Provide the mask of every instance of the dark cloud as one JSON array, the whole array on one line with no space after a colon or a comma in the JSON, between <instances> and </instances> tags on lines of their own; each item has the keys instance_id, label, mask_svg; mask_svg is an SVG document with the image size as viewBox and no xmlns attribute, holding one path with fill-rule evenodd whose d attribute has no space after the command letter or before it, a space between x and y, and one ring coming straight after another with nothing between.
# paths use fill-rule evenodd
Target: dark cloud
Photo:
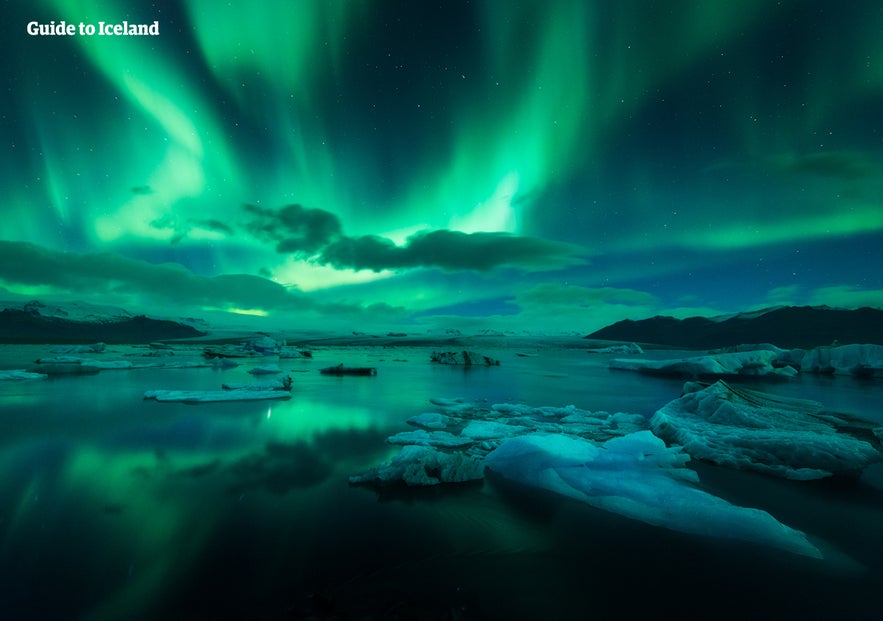
<instances>
[{"instance_id":1,"label":"dark cloud","mask_svg":"<svg viewBox=\"0 0 883 621\"><path fill-rule=\"evenodd\" d=\"M0 283L33 286L43 286L85 297L97 294L129 294L173 303L177 306L197 305L220 308L229 307L249 309L314 311L338 314L347 313L354 316L366 313L400 313L402 309L386 306L382 308L364 307L356 303L321 304L303 293L258 276L239 274L229 274L209 277L194 274L179 264L155 264L110 253L95 253L83 254L59 252L26 242L0 241Z\"/></svg>"},{"instance_id":2,"label":"dark cloud","mask_svg":"<svg viewBox=\"0 0 883 621\"><path fill-rule=\"evenodd\" d=\"M26 242L0 241L0 279L10 283L52 287L72 292L95 293L133 293L165 298L176 303L218 306L230 305L245 308L277 308L300 307L307 303L305 296L266 279L249 275L224 275L209 277L194 274L179 264L166 263L158 265L109 253L96 253L82 254L58 252Z\"/></svg>"},{"instance_id":3,"label":"dark cloud","mask_svg":"<svg viewBox=\"0 0 883 621\"><path fill-rule=\"evenodd\" d=\"M275 242L277 251L281 253L314 253L333 240L341 235L341 223L335 214L324 210L307 208L298 205L289 205L277 210L273 210L245 204L244 209L256 218L246 224L246 229L258 238Z\"/></svg>"},{"instance_id":4,"label":"dark cloud","mask_svg":"<svg viewBox=\"0 0 883 621\"><path fill-rule=\"evenodd\" d=\"M177 217L172 214L166 214L147 223L154 229L166 231L172 231L171 243L176 244L182 241L192 230L197 229L206 230L227 235L231 235L235 232L228 224L216 219L187 219L186 222L181 222Z\"/></svg>"},{"instance_id":5,"label":"dark cloud","mask_svg":"<svg viewBox=\"0 0 883 621\"><path fill-rule=\"evenodd\" d=\"M191 219L187 221L192 225L193 228L199 228L211 231L232 235L234 231L230 226L220 220L212 219L201 220Z\"/></svg>"},{"instance_id":6,"label":"dark cloud","mask_svg":"<svg viewBox=\"0 0 883 621\"><path fill-rule=\"evenodd\" d=\"M573 245L536 238L489 232L467 233L445 230L418 233L410 237L404 246L398 246L388 239L375 236L366 236L355 238L342 238L330 244L322 252L318 260L338 268L367 269L374 271L423 267L435 267L447 270L465 270L488 271L500 266L510 266L528 269L551 269L579 263L575 256L578 248Z\"/></svg>"},{"instance_id":7,"label":"dark cloud","mask_svg":"<svg viewBox=\"0 0 883 621\"><path fill-rule=\"evenodd\" d=\"M319 209L306 209L298 205L290 205L276 211L247 204L244 210L256 217L246 225L246 229L260 239L276 242L277 252L310 255L318 262L340 269L370 270L374 271L430 267L435 267L450 271L461 270L488 271L500 266L517 267L530 270L553 269L581 263L576 257L580 249L574 245L496 232L466 233L448 230L424 231L411 236L402 247L387 238L372 235L353 237L343 235L340 220L332 213Z\"/></svg>"}]
</instances>

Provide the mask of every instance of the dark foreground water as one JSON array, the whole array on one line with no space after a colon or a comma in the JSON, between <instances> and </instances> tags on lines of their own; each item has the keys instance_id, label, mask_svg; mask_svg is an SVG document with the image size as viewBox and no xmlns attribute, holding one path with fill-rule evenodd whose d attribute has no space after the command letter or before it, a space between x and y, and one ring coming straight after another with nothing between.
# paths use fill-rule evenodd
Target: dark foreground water
<instances>
[{"instance_id":1,"label":"dark foreground water","mask_svg":"<svg viewBox=\"0 0 883 621\"><path fill-rule=\"evenodd\" d=\"M405 418L431 409L429 397L450 397L649 413L679 395L681 382L606 370L607 358L569 349L538 350L538 357L521 358L506 350L487 351L503 360L501 367L466 370L428 364L429 348L320 349L313 360L281 361L295 382L291 401L196 405L166 404L141 399L145 389L217 389L222 381L249 381L248 364L226 372L207 368L116 371L0 385L0 619L507 619L726 618L883 619L883 494L876 479L854 483L797 483L697 464L704 488L737 504L765 509L784 523L807 532L828 558L818 561L746 544L679 534L620 517L575 502L494 479L458 488L382 491L347 486L347 475L365 470L396 452L383 442L387 435L405 429ZM883 419L883 384L804 376L788 383L756 384L752 387L820 400L830 408ZM325 377L317 369L340 362L378 366L377 377ZM23 368L18 362L46 355L46 347L18 347L0 352L0 368ZM117 348L100 359L115 359L144 349Z\"/></svg>"}]
</instances>

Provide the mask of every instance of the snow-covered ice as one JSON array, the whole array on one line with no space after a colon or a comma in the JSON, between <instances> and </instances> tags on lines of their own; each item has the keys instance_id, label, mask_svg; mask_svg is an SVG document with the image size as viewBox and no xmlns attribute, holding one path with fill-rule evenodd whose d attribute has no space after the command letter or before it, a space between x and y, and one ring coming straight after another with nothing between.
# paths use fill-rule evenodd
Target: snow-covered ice
<instances>
[{"instance_id":1,"label":"snow-covered ice","mask_svg":"<svg viewBox=\"0 0 883 621\"><path fill-rule=\"evenodd\" d=\"M686 377L711 377L757 376L787 378L798 374L794 368L787 366L781 368L772 364L780 358L779 352L770 350L760 350L757 351L734 352L665 360L625 359L614 359L609 362L610 369L635 371L647 374Z\"/></svg>"},{"instance_id":2,"label":"snow-covered ice","mask_svg":"<svg viewBox=\"0 0 883 621\"><path fill-rule=\"evenodd\" d=\"M710 386L687 382L682 396L659 409L650 421L651 431L668 442L681 445L695 458L708 460L724 466L754 470L791 479L803 480L823 478L838 473L854 473L883 458L877 447L880 443L874 436L874 424L844 415L825 412L821 404L811 401L782 398L760 392L734 387L722 380Z\"/></svg>"},{"instance_id":3,"label":"snow-covered ice","mask_svg":"<svg viewBox=\"0 0 883 621\"><path fill-rule=\"evenodd\" d=\"M642 348L636 343L628 343L630 344L614 345L603 347L589 348L585 351L589 353L616 353L639 354L644 353Z\"/></svg>"},{"instance_id":4,"label":"snow-covered ice","mask_svg":"<svg viewBox=\"0 0 883 621\"><path fill-rule=\"evenodd\" d=\"M883 346L872 344L852 344L834 347L818 347L805 352L800 362L801 372L841 375L850 375L858 377L883 377Z\"/></svg>"},{"instance_id":5,"label":"snow-covered ice","mask_svg":"<svg viewBox=\"0 0 883 621\"><path fill-rule=\"evenodd\" d=\"M508 479L549 490L587 503L593 506L654 525L693 534L734 539L772 546L799 555L821 558L822 554L802 532L786 526L762 510L737 506L694 487L698 480L697 474L683 465L690 459L679 447L667 448L665 443L647 430L608 440L601 446L587 440L556 434L533 434L506 440L483 460L486 467Z\"/></svg>"}]
</instances>

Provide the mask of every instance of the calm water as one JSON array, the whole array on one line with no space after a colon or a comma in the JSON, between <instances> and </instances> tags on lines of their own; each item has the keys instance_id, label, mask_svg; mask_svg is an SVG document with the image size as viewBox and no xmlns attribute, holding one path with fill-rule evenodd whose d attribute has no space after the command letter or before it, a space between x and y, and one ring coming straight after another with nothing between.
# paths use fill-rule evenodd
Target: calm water
<instances>
[{"instance_id":1,"label":"calm water","mask_svg":"<svg viewBox=\"0 0 883 621\"><path fill-rule=\"evenodd\" d=\"M347 486L347 475L365 470L396 452L383 442L387 435L405 429L405 418L431 409L431 396L648 413L679 395L681 382L607 370L607 356L566 349L544 350L535 358L516 358L513 351L486 350L503 361L501 367L466 370L428 364L429 347L318 349L313 360L282 360L295 385L291 401L200 405L166 404L141 399L146 389L218 389L221 382L251 381L248 362L235 369L144 369L0 384L0 619L457 619L626 618L638 616L877 619L883 614L883 492L872 484L794 483L697 464L705 488L738 504L765 509L790 526L806 531L826 553L827 562L808 560L757 547L672 533L495 479L455 489L377 491ZM752 385L776 393L818 399L830 408L883 420L883 384L804 376L792 382ZM23 368L24 362L48 354L45 347L7 347L0 352L0 368ZM377 377L325 377L317 369L341 362L379 367ZM117 348L99 358L116 359L145 349Z\"/></svg>"}]
</instances>

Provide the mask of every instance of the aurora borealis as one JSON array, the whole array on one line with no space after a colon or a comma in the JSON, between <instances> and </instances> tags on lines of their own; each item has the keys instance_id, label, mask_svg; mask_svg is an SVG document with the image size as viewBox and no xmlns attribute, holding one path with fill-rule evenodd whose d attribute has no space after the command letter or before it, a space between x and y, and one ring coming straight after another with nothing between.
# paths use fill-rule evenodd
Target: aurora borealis
<instances>
[{"instance_id":1,"label":"aurora borealis","mask_svg":"<svg viewBox=\"0 0 883 621\"><path fill-rule=\"evenodd\" d=\"M550 1L424 2L320 0L216 3L205 0L132 5L96 0L48 0L7 5L3 28L7 47L2 108L2 224L0 228L0 298L73 299L119 306L156 316L210 316L213 322L236 324L262 317L263 325L355 329L385 327L589 331L623 318L720 314L779 304L883 305L883 7L873 1ZM25 26L31 21L160 23L158 37L29 37Z\"/></svg>"}]
</instances>

